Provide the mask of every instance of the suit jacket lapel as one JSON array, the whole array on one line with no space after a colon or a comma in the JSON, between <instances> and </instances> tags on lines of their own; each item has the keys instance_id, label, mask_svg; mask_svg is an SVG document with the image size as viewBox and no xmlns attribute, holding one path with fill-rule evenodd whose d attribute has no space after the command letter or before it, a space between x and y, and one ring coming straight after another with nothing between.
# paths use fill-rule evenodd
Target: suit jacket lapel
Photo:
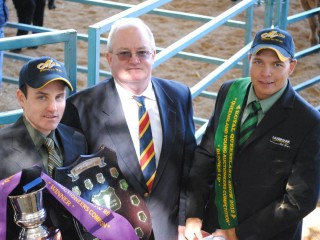
<instances>
[{"instance_id":1,"label":"suit jacket lapel","mask_svg":"<svg viewBox=\"0 0 320 240\"><path fill-rule=\"evenodd\" d=\"M72 137L67 135L68 134L64 134L63 130L61 130L61 128L58 124L58 126L55 132L56 132L57 137L60 138L60 142L63 148L63 166L67 166L72 163L68 161L71 157L69 156L72 156L75 150L74 147L70 147L70 146L74 146L73 144Z\"/></svg>"},{"instance_id":2,"label":"suit jacket lapel","mask_svg":"<svg viewBox=\"0 0 320 240\"><path fill-rule=\"evenodd\" d=\"M56 134L59 139L61 144L63 148L63 166L67 166L73 163L79 156L79 150L74 140L74 131L71 131L61 124L59 124L56 130ZM84 153L86 149L82 149Z\"/></svg>"},{"instance_id":3,"label":"suit jacket lapel","mask_svg":"<svg viewBox=\"0 0 320 240\"><path fill-rule=\"evenodd\" d=\"M35 146L23 122L23 118L21 116L14 125L14 129L12 137L12 145L10 146L15 152L15 157L16 165L20 166L21 167L20 171L21 170L25 168L28 168L36 164L43 168L44 169L43 163L42 162L41 157L37 151L35 150Z\"/></svg>"},{"instance_id":4,"label":"suit jacket lapel","mask_svg":"<svg viewBox=\"0 0 320 240\"><path fill-rule=\"evenodd\" d=\"M118 163L121 170L124 175L129 181L130 183L135 185L134 187L142 192L148 191L147 189L143 175L140 168L139 162L137 158L133 143L131 139L130 133L128 128L126 122L121 103L120 99L115 87L113 78L106 86L107 87L106 92L109 96L105 99L105 103L101 106L105 106L102 110L105 115L106 119L106 125L107 133L110 137L110 141L112 141L112 145L116 147L117 157Z\"/></svg>"},{"instance_id":5,"label":"suit jacket lapel","mask_svg":"<svg viewBox=\"0 0 320 240\"><path fill-rule=\"evenodd\" d=\"M163 89L156 79L152 79L153 86L155 93L158 105L162 128L163 139L159 162L157 168L156 176L154 181L153 188L155 188L160 179L163 172L170 158L169 157L171 154L173 144L176 130L176 110L174 106L171 98L166 93L165 89Z\"/></svg>"}]
</instances>

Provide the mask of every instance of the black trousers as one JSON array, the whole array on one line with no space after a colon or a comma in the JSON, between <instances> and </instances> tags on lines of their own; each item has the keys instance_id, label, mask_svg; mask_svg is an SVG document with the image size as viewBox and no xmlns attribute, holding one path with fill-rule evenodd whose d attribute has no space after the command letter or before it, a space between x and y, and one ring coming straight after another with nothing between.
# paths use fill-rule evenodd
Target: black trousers
<instances>
[{"instance_id":1,"label":"black trousers","mask_svg":"<svg viewBox=\"0 0 320 240\"><path fill-rule=\"evenodd\" d=\"M43 26L44 18L44 14L46 2L46 0L13 0L13 3L15 7L18 19L19 24L20 23L38 26ZM28 31L22 30L18 30L17 32L17 36L21 35L25 35L29 32Z\"/></svg>"}]
</instances>

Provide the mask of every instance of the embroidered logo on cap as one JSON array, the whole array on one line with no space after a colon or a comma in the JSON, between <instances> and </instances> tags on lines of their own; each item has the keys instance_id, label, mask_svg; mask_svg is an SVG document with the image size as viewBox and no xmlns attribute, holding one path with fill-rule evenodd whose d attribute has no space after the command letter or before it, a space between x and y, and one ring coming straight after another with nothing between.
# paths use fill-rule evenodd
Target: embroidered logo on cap
<instances>
[{"instance_id":1,"label":"embroidered logo on cap","mask_svg":"<svg viewBox=\"0 0 320 240\"><path fill-rule=\"evenodd\" d=\"M278 38L280 38L285 39L285 35L280 33L276 31L271 31L269 32L268 32L261 34L261 38L262 40L266 40L277 41L282 43L284 41Z\"/></svg>"},{"instance_id":2,"label":"embroidered logo on cap","mask_svg":"<svg viewBox=\"0 0 320 240\"><path fill-rule=\"evenodd\" d=\"M61 65L57 62L50 59L48 60L47 61L43 63L39 63L37 66L37 67L40 71L41 72L47 70L55 70L62 71L59 69L51 69L54 67L61 67Z\"/></svg>"}]
</instances>

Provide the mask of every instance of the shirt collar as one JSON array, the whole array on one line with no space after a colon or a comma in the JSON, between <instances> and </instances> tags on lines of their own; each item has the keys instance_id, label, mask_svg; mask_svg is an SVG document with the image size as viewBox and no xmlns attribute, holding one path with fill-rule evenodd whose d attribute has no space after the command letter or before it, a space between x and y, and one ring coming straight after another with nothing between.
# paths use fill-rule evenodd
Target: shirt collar
<instances>
[{"instance_id":1,"label":"shirt collar","mask_svg":"<svg viewBox=\"0 0 320 240\"><path fill-rule=\"evenodd\" d=\"M260 103L262 111L265 114L273 105L282 95L285 90L288 83L287 81L287 83L284 87L274 94L268 98L263 100L259 100L256 95L252 84L251 83L249 93L248 95L246 107L251 103L254 101L258 101Z\"/></svg>"},{"instance_id":2,"label":"shirt collar","mask_svg":"<svg viewBox=\"0 0 320 240\"><path fill-rule=\"evenodd\" d=\"M23 115L23 121L31 138L33 142L36 147L37 150L39 151L43 145L45 141L46 136L44 135L32 126ZM59 146L55 135L55 131L51 131L51 133L47 136L51 138L52 138L55 143L56 146Z\"/></svg>"},{"instance_id":3,"label":"shirt collar","mask_svg":"<svg viewBox=\"0 0 320 240\"><path fill-rule=\"evenodd\" d=\"M119 95L121 99L132 99L133 95L133 93L124 88L119 84L115 80L115 85ZM138 96L143 96L151 100L156 100L155 95L153 90L151 81L150 81L147 87L141 95Z\"/></svg>"}]
</instances>

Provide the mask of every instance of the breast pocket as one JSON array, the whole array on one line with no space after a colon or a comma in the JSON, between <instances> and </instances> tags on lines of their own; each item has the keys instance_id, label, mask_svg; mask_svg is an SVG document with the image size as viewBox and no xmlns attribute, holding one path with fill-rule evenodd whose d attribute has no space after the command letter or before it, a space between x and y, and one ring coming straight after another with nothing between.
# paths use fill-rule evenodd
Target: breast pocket
<instances>
[{"instance_id":1,"label":"breast pocket","mask_svg":"<svg viewBox=\"0 0 320 240\"><path fill-rule=\"evenodd\" d=\"M280 176L283 175L283 177L285 177L289 175L291 171L293 163L293 152L291 148L281 145L270 144L264 153L269 163L268 162L269 167L266 169L269 169L269 174L276 176Z\"/></svg>"}]
</instances>

